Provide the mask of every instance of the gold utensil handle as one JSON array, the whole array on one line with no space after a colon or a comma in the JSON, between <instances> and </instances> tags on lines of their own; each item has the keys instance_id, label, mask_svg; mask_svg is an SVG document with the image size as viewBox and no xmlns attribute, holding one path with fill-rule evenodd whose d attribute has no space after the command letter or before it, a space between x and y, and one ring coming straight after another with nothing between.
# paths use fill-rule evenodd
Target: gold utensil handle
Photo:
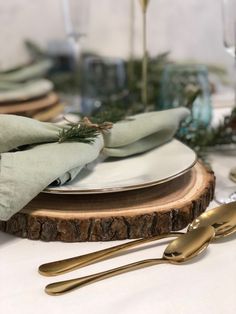
<instances>
[{"instance_id":1,"label":"gold utensil handle","mask_svg":"<svg viewBox=\"0 0 236 314\"><path fill-rule=\"evenodd\" d=\"M79 268L88 265L110 258L119 254L127 250L127 249L151 242L161 239L171 237L175 237L184 234L181 232L172 232L174 233L165 234L146 239L140 239L106 249L87 254L63 260L61 260L40 265L38 270L40 274L47 276L54 276L62 274Z\"/></svg>"},{"instance_id":2,"label":"gold utensil handle","mask_svg":"<svg viewBox=\"0 0 236 314\"><path fill-rule=\"evenodd\" d=\"M79 278L63 281L50 284L46 286L45 291L47 294L52 295L60 295L66 293L67 293L73 290L95 282L124 273L142 268L165 263L171 263L171 262L165 259L147 259L149 260L144 260L133 263L116 268L106 271L91 275Z\"/></svg>"}]
</instances>

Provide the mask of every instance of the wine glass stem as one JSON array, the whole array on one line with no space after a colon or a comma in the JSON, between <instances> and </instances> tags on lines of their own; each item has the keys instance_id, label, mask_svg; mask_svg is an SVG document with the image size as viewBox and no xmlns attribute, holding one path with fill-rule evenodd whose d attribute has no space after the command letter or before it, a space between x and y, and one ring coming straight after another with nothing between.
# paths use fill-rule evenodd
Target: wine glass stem
<instances>
[{"instance_id":1,"label":"wine glass stem","mask_svg":"<svg viewBox=\"0 0 236 314\"><path fill-rule=\"evenodd\" d=\"M236 108L236 22L234 22L234 105Z\"/></svg>"},{"instance_id":2,"label":"wine glass stem","mask_svg":"<svg viewBox=\"0 0 236 314\"><path fill-rule=\"evenodd\" d=\"M80 50L79 39L71 38L69 38L69 43L71 47L72 53L73 62L75 66L74 69L76 72L78 69L78 68L80 61L80 56L81 52Z\"/></svg>"},{"instance_id":3,"label":"wine glass stem","mask_svg":"<svg viewBox=\"0 0 236 314\"><path fill-rule=\"evenodd\" d=\"M143 11L143 51L142 70L142 101L144 106L145 112L147 109L147 56L147 40L146 36L147 31L146 26L146 11L147 10Z\"/></svg>"}]
</instances>

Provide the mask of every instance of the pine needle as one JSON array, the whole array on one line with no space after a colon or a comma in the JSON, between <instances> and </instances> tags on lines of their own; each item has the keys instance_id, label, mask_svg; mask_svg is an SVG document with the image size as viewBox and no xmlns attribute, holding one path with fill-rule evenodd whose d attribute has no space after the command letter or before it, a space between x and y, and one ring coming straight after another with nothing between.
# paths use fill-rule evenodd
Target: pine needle
<instances>
[{"instance_id":1,"label":"pine needle","mask_svg":"<svg viewBox=\"0 0 236 314\"><path fill-rule=\"evenodd\" d=\"M113 124L110 122L104 122L100 124L96 124L91 122L87 117L84 117L83 120L76 124L75 123L71 123L69 124L70 128L63 128L59 133L59 137L58 141L59 143L66 142L80 142L90 144L94 143L94 142L98 135L112 128Z\"/></svg>"},{"instance_id":2,"label":"pine needle","mask_svg":"<svg viewBox=\"0 0 236 314\"><path fill-rule=\"evenodd\" d=\"M90 127L84 124L75 124L77 125L72 125L69 129L63 128L59 133L59 138L58 142L60 143L65 142L80 142L90 144L94 143L95 139L99 135L99 131L94 127Z\"/></svg>"}]
</instances>

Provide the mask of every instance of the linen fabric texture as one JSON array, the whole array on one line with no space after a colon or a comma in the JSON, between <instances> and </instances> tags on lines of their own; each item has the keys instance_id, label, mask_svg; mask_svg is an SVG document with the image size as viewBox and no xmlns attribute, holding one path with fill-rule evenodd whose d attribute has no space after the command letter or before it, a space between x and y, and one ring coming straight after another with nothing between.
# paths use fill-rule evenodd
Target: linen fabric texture
<instances>
[{"instance_id":1,"label":"linen fabric texture","mask_svg":"<svg viewBox=\"0 0 236 314\"><path fill-rule=\"evenodd\" d=\"M50 184L66 184L66 182L73 180L85 165L95 160L101 152L107 156L116 157L125 157L144 152L159 146L171 140L177 131L180 122L187 117L190 113L187 108L179 108L156 112L152 112L144 113L133 116L126 120L114 124L111 130L105 131L98 136L92 144L77 142L68 142L58 143L59 132L64 126L52 123L40 122L29 118L12 115L0 115L0 220L6 221L19 211Z\"/></svg>"}]
</instances>

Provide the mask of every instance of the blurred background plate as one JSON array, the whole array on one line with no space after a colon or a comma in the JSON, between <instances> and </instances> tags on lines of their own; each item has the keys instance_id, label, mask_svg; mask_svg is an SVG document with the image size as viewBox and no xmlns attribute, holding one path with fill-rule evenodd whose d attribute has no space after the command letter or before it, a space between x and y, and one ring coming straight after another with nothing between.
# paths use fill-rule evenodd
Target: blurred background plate
<instances>
[{"instance_id":1,"label":"blurred background plate","mask_svg":"<svg viewBox=\"0 0 236 314\"><path fill-rule=\"evenodd\" d=\"M30 100L36 98L41 97L49 93L53 89L53 85L52 82L46 79L39 79L41 80L32 81L25 83L20 83L14 84L14 88L3 91L0 92L0 101L1 103L14 102L20 102Z\"/></svg>"}]
</instances>

